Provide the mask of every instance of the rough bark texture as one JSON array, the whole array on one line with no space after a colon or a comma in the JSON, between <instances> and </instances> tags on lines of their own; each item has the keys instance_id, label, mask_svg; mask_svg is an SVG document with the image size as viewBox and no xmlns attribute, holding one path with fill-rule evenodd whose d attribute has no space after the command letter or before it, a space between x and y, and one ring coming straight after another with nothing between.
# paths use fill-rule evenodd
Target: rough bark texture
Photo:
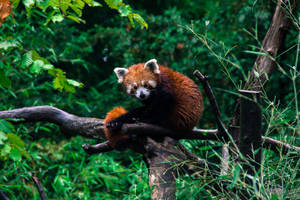
<instances>
[{"instance_id":1,"label":"rough bark texture","mask_svg":"<svg viewBox=\"0 0 300 200\"><path fill-rule=\"evenodd\" d=\"M205 161L200 159L195 155L188 151L184 146L179 144L178 140L167 137L164 137L164 133L174 135L171 131L163 128L147 124L133 125L125 124L123 128L125 132L141 133L141 145L132 145L133 150L144 154L145 160L148 166L149 172L149 184L152 189L152 199L175 199L175 179L177 176L179 171L191 173L196 172L200 174L205 171L206 165ZM85 117L80 117L73 115L54 107L48 106L37 106L35 107L29 107L11 110L9 111L0 111L0 119L14 119L15 123L36 122L42 121L54 123L60 126L64 133L70 135L74 135L79 134L85 137L101 139L105 138L103 130L103 120L101 119ZM90 154L101 152L105 152L113 150L107 141L96 145L84 145L83 147L86 152ZM146 136L146 134L151 132L151 130L155 132L154 135L160 138L158 142ZM194 135L203 135L203 130L195 130ZM203 139L216 139L216 137L211 137L208 133L208 137L204 136ZM218 130L206 130L204 131L213 134Z\"/></svg>"},{"instance_id":2,"label":"rough bark texture","mask_svg":"<svg viewBox=\"0 0 300 200\"><path fill-rule=\"evenodd\" d=\"M176 187L176 179L179 174L189 171L204 173L209 170L208 169L204 160L199 159L190 153L191 152L187 153L185 148L181 151L183 146L178 143L179 142L169 137L165 137L162 142L157 142L149 137L147 137L144 147L145 147L146 152L144 155L145 160L148 166L149 176L149 186L152 190L151 198L156 200L175 199Z\"/></svg>"},{"instance_id":3,"label":"rough bark texture","mask_svg":"<svg viewBox=\"0 0 300 200\"><path fill-rule=\"evenodd\" d=\"M287 32L291 22L287 16L285 11L283 7L286 1L278 0L275 12L272 19L272 22L264 38L260 52L267 54L265 55L258 55L251 72L248 80L245 85L244 89L260 91L267 81L266 75L270 77L276 65L275 61L279 51L282 47L284 43ZM240 103L237 99L236 104L234 111L234 114L229 125L229 131L236 142L237 142L239 137L240 123L239 118L240 120ZM293 6L294 8L299 0L294 0ZM256 71L260 75L258 76L254 75Z\"/></svg>"},{"instance_id":4,"label":"rough bark texture","mask_svg":"<svg viewBox=\"0 0 300 200\"><path fill-rule=\"evenodd\" d=\"M33 107L28 107L6 111L0 111L0 119L10 118L18 121L16 123L33 122L39 122L37 121L54 123L60 126L61 130L65 132L72 135L78 134L86 137L100 139L105 139L104 131L103 127L104 123L102 119L93 118L85 117L79 117L68 113L64 111L54 107L50 106L37 106ZM21 118L24 121L20 121Z\"/></svg>"},{"instance_id":5,"label":"rough bark texture","mask_svg":"<svg viewBox=\"0 0 300 200\"><path fill-rule=\"evenodd\" d=\"M260 93L256 91L252 91L240 90L241 98L240 96L241 108L241 131L239 141L239 149L241 153L245 156L247 163L243 165L243 169L249 173L249 174L254 175L255 172L259 170L261 161L261 149L262 145L261 132L261 127L262 115L261 110L258 104L260 101ZM252 166L256 167L254 172ZM249 160L249 165L248 163ZM244 163L246 162L241 162Z\"/></svg>"}]
</instances>

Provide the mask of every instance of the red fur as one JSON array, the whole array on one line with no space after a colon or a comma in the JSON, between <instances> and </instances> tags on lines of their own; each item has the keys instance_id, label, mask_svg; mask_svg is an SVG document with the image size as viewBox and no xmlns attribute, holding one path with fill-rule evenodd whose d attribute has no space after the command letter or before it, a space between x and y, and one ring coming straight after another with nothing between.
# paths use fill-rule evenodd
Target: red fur
<instances>
[{"instance_id":1,"label":"red fur","mask_svg":"<svg viewBox=\"0 0 300 200\"><path fill-rule=\"evenodd\" d=\"M202 95L198 87L191 79L184 75L171 69L164 66L159 66L160 74L155 74L149 69L144 69L144 63L140 63L132 66L128 68L129 72L125 75L123 83L123 87L126 91L126 85L134 83L140 84L142 80L152 80L156 81L158 85L163 84L168 93L172 93L175 101L174 110L166 116L168 116L163 123L165 127L178 131L182 131L184 135L184 133L192 130L194 126L196 126L201 117L203 109L203 102ZM113 146L116 145L117 141L124 139L128 139L128 135L124 135L120 132L116 132L116 133L108 131L105 126L105 132L107 139L111 142ZM106 115L105 124L110 121L127 112L124 108L118 107L120 108L115 108Z\"/></svg>"},{"instance_id":2,"label":"red fur","mask_svg":"<svg viewBox=\"0 0 300 200\"><path fill-rule=\"evenodd\" d=\"M126 139L128 139L128 135L126 135L122 133L119 131L114 132L107 129L106 126L107 123L126 113L127 111L122 107L118 107L114 108L110 111L107 114L104 121L104 131L107 139L111 144L114 148L116 146L118 141Z\"/></svg>"}]
</instances>

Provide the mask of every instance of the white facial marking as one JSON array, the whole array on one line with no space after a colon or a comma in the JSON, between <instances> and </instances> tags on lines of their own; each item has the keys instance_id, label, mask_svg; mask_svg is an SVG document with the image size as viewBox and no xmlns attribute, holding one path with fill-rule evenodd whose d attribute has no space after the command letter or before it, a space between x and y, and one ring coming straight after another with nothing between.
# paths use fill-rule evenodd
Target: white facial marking
<instances>
[{"instance_id":1,"label":"white facial marking","mask_svg":"<svg viewBox=\"0 0 300 200\"><path fill-rule=\"evenodd\" d=\"M127 85L127 89L126 90L129 95L131 92L132 86L131 85Z\"/></svg>"},{"instance_id":2,"label":"white facial marking","mask_svg":"<svg viewBox=\"0 0 300 200\"><path fill-rule=\"evenodd\" d=\"M124 68L115 68L114 71L118 79L118 83L122 83L124 79L124 76L128 73L128 69Z\"/></svg>"},{"instance_id":3,"label":"white facial marking","mask_svg":"<svg viewBox=\"0 0 300 200\"><path fill-rule=\"evenodd\" d=\"M137 87L137 83L135 81L133 84L133 87Z\"/></svg>"},{"instance_id":4,"label":"white facial marking","mask_svg":"<svg viewBox=\"0 0 300 200\"><path fill-rule=\"evenodd\" d=\"M148 81L149 85L151 85L154 89L157 85L156 81L152 80L150 80Z\"/></svg>"},{"instance_id":5,"label":"white facial marking","mask_svg":"<svg viewBox=\"0 0 300 200\"><path fill-rule=\"evenodd\" d=\"M143 80L141 82L143 87L145 85L145 81Z\"/></svg>"},{"instance_id":6,"label":"white facial marking","mask_svg":"<svg viewBox=\"0 0 300 200\"><path fill-rule=\"evenodd\" d=\"M135 95L138 99L142 100L146 100L150 95L150 91L146 88L141 86L142 87L138 87L137 91L136 89L136 93Z\"/></svg>"}]
</instances>

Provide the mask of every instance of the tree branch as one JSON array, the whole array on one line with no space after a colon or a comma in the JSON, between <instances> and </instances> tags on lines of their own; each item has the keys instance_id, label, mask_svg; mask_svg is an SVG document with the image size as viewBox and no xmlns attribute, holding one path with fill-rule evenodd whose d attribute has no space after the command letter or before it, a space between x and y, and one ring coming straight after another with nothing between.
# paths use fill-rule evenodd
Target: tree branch
<instances>
[{"instance_id":1,"label":"tree branch","mask_svg":"<svg viewBox=\"0 0 300 200\"><path fill-rule=\"evenodd\" d=\"M40 181L37 176L34 176L30 171L30 175L36 186L38 190L39 194L41 198L41 200L47 200L45 192L40 182Z\"/></svg>"},{"instance_id":2,"label":"tree branch","mask_svg":"<svg viewBox=\"0 0 300 200\"><path fill-rule=\"evenodd\" d=\"M267 77L270 77L273 71L276 66L276 58L280 49L281 49L284 43L287 32L290 25L290 18L286 14L285 10L283 7L285 2L281 0L278 0L275 12L274 13L271 24L264 38L260 52L267 54L265 55L258 55L251 72L248 80L245 85L244 89L252 90L261 91L263 87L267 81ZM236 143L238 142L240 127L240 104L237 99L236 104L234 111L234 114L229 124L229 131ZM293 8L297 5L298 0L293 1ZM254 75L258 73L258 76Z\"/></svg>"},{"instance_id":3,"label":"tree branch","mask_svg":"<svg viewBox=\"0 0 300 200\"><path fill-rule=\"evenodd\" d=\"M33 107L27 107L5 111L0 111L0 119L7 119L9 118L15 120L15 123L36 122L48 122L53 123L59 125L62 130L67 133L73 135L78 134L85 137L92 138L101 139L105 139L104 131L103 127L104 123L102 119L75 116L57 108L50 106L37 106Z\"/></svg>"},{"instance_id":4,"label":"tree branch","mask_svg":"<svg viewBox=\"0 0 300 200\"><path fill-rule=\"evenodd\" d=\"M61 129L65 131L66 134L70 134L74 135L78 134L85 137L90 138L105 139L103 123L103 119L84 117L79 117L68 113L64 111L54 107L48 106L36 106L34 107L28 107L10 110L8 111L0 111L0 119L14 119L14 123L36 122L40 122L41 121L53 123L59 125ZM177 139L187 139L210 140L218 140L218 129L194 129L191 132L183 134L178 132L174 132L168 129L161 127L149 124L141 123L136 124L124 124L122 127L122 131L125 133L135 134L141 136L157 136L161 137L168 136L173 137ZM270 146L273 150L277 148L279 143L285 149L287 149L299 151L299 147L295 147L293 146L268 137L261 137L266 146ZM110 149L107 142L105 142L100 145L90 145L92 153L97 153L97 152L93 150L99 149L98 153L105 152L109 151L114 149Z\"/></svg>"},{"instance_id":5,"label":"tree branch","mask_svg":"<svg viewBox=\"0 0 300 200\"><path fill-rule=\"evenodd\" d=\"M213 109L214 114L216 118L216 122L218 126L219 130L218 135L226 140L228 140L227 130L223 123L218 105L214 95L211 88L210 84L209 84L206 76L202 75L200 71L196 70L195 69L194 74L198 79L199 79L202 84L208 98L211 105Z\"/></svg>"},{"instance_id":6,"label":"tree branch","mask_svg":"<svg viewBox=\"0 0 300 200\"><path fill-rule=\"evenodd\" d=\"M269 148L275 152L280 151L285 154L286 153L289 151L293 151L300 152L300 147L295 146L285 143L282 142L268 137L262 136L262 139L263 145L265 148Z\"/></svg>"}]
</instances>

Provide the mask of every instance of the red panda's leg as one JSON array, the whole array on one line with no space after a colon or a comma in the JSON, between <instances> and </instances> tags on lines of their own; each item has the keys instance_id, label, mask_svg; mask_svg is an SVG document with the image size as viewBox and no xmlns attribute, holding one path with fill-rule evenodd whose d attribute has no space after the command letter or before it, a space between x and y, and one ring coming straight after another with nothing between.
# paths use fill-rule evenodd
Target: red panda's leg
<instances>
[{"instance_id":1,"label":"red panda's leg","mask_svg":"<svg viewBox=\"0 0 300 200\"><path fill-rule=\"evenodd\" d=\"M130 139L129 135L125 134L122 133L120 129L112 129L111 126L119 123L118 122L117 120L121 117L121 118L128 113L125 109L121 107L116 107L118 108L115 108L109 112L108 112L104 121L104 131L107 138L107 139L112 147L118 150L122 150L122 149L126 148L129 139ZM124 123L121 123L121 127L122 125Z\"/></svg>"},{"instance_id":2,"label":"red panda's leg","mask_svg":"<svg viewBox=\"0 0 300 200\"><path fill-rule=\"evenodd\" d=\"M127 113L120 115L117 117L113 119L108 121L105 127L111 131L115 131L120 130L123 124L126 123L134 123L140 120L143 115L143 114L145 111L145 107L143 106L144 107L140 107L127 112Z\"/></svg>"}]
</instances>

